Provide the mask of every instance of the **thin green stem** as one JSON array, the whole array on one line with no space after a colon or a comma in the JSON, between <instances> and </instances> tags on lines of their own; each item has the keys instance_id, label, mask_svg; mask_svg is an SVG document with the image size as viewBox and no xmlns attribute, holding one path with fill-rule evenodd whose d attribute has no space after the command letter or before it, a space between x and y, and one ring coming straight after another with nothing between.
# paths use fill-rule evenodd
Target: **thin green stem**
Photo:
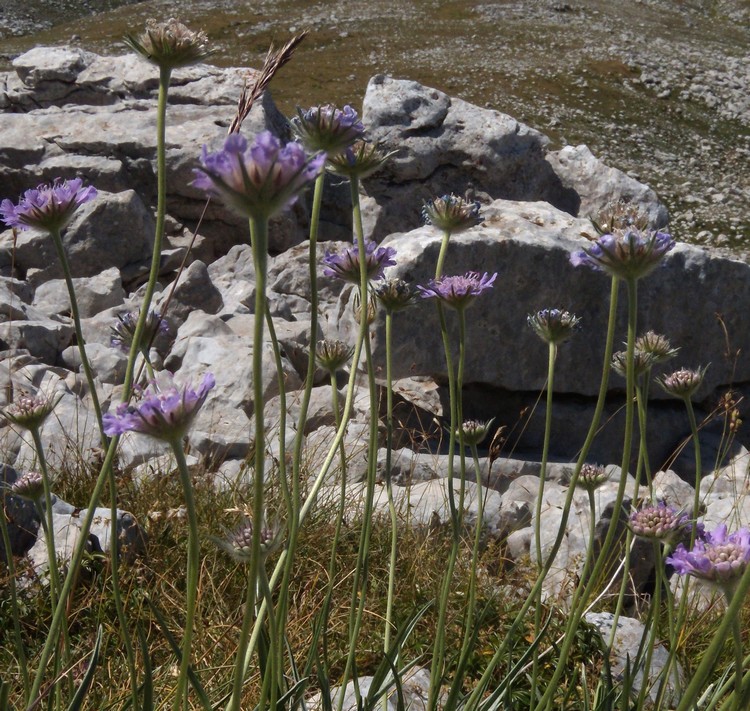
<instances>
[{"instance_id":1,"label":"thin green stem","mask_svg":"<svg viewBox=\"0 0 750 711\"><path fill-rule=\"evenodd\" d=\"M620 480L613 508L614 512L598 557L594 565L589 581L580 583L583 587L572 607L555 671L544 694L536 707L536 711L548 709L561 677L566 667L568 658L575 640L574 630L578 629L588 601L609 558L618 528L620 512L625 493L632 441L634 404L634 379L633 358L636 326L637 322L637 281L628 279L628 331L625 430ZM618 615L616 610L612 631L612 637L616 630L616 622ZM609 373L609 360L605 366ZM608 642L611 649L612 638ZM618 610L621 603L618 599Z\"/></svg>"},{"instance_id":2,"label":"thin green stem","mask_svg":"<svg viewBox=\"0 0 750 711\"><path fill-rule=\"evenodd\" d=\"M24 698L28 697L30 686L30 680L26 654L20 627L18 599L17 592L15 563L7 524L8 522L6 511L7 499L3 491L2 500L2 510L0 514L0 528L5 556L5 562L7 570L11 602L11 610L18 663L23 685Z\"/></svg>"},{"instance_id":3,"label":"thin green stem","mask_svg":"<svg viewBox=\"0 0 750 711\"><path fill-rule=\"evenodd\" d=\"M246 608L246 614L251 614L255 619L255 596L262 563L261 554L261 537L265 518L264 499L265 433L262 368L264 325L266 304L268 222L266 218L250 219L251 242L255 271L255 303L252 366L253 374L254 424L255 442L253 484L253 526L252 549L249 578L250 601ZM238 650L234 671L233 690L227 709L231 711L239 711L246 664ZM276 614L270 610L270 616Z\"/></svg>"},{"instance_id":4,"label":"thin green stem","mask_svg":"<svg viewBox=\"0 0 750 711\"><path fill-rule=\"evenodd\" d=\"M376 479L378 422L377 393L369 338L368 309L369 302L366 251L359 198L359 181L355 178L351 178L350 185L353 213L353 221L360 262L360 277L359 292L361 308L360 315L360 330L363 336L370 403L370 413L368 445L368 467L365 500L362 517L363 523L360 538L359 552L353 578L351 612L349 619L349 649L337 704L338 711L342 710L344 699L344 691L354 669L358 638L364 614L368 577L372 515ZM355 678L355 698L360 702L358 685Z\"/></svg>"},{"instance_id":5,"label":"thin green stem","mask_svg":"<svg viewBox=\"0 0 750 711\"><path fill-rule=\"evenodd\" d=\"M675 711L692 711L707 680L715 665L717 659L723 648L728 637L739 622L742 605L750 588L750 566L748 566L732 590L725 590L728 604L725 613L720 622L708 647L703 654L700 663L694 672L677 706Z\"/></svg>"},{"instance_id":6,"label":"thin green stem","mask_svg":"<svg viewBox=\"0 0 750 711\"><path fill-rule=\"evenodd\" d=\"M88 357L86 353L85 344L81 326L80 313L69 263L64 247L60 231L56 229L50 231L52 239L63 273L69 297L72 316L81 363L89 390L92 404L97 421L103 449L108 446L108 440L103 431L101 406L99 400L94 377Z\"/></svg>"},{"instance_id":7,"label":"thin green stem","mask_svg":"<svg viewBox=\"0 0 750 711\"><path fill-rule=\"evenodd\" d=\"M391 528L391 542L386 607L384 638L384 651L387 655L390 648L391 631L393 627L393 604L394 598L397 552L397 517L393 494L391 471L391 464L393 440L393 398L392 375L392 324L393 314L391 310L387 308L385 325L386 337L386 458L385 477ZM387 695L383 696L384 711L387 711Z\"/></svg>"},{"instance_id":8,"label":"thin green stem","mask_svg":"<svg viewBox=\"0 0 750 711\"><path fill-rule=\"evenodd\" d=\"M557 554L564 539L576 485L581 469L587 458L597 432L605 406L614 340L619 284L619 278L613 277L611 285L607 332L605 342L602 373L597 401L587 435L580 452L564 503L558 531L544 566L521 609L514 619L503 641L498 647L468 699L465 708L475 708L488 685L496 668L504 657L510 644L526 619L526 614L542 588L546 576L554 563Z\"/></svg>"},{"instance_id":9,"label":"thin green stem","mask_svg":"<svg viewBox=\"0 0 750 711\"><path fill-rule=\"evenodd\" d=\"M199 579L200 551L197 515L191 479L181 441L175 441L171 444L178 468L185 501L188 525L186 593L186 605L185 626L181 654L181 660L176 693L172 705L173 711L180 711L187 694L188 682L188 672L190 665Z\"/></svg>"},{"instance_id":10,"label":"thin green stem","mask_svg":"<svg viewBox=\"0 0 750 711\"><path fill-rule=\"evenodd\" d=\"M539 482L539 488L536 499L535 516L536 525L534 529L535 549L537 560L537 570L539 575L543 566L543 561L541 539L541 517L551 436L552 422L552 410L554 387L554 373L557 354L557 345L550 340L548 348L547 396L545 418L545 428ZM531 701L532 705L537 696L537 686L539 663L539 647L537 646L533 652L532 667L532 680ZM542 621L542 603L541 590L535 603L534 620L534 637L536 638L540 633Z\"/></svg>"}]
</instances>

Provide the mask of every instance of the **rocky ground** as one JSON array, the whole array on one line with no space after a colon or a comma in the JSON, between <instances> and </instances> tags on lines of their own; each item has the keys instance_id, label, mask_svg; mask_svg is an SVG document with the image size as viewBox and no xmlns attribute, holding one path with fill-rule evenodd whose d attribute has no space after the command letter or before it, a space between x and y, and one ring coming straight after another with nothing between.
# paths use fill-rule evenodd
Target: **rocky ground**
<instances>
[{"instance_id":1,"label":"rocky ground","mask_svg":"<svg viewBox=\"0 0 750 711\"><path fill-rule=\"evenodd\" d=\"M150 18L177 14L191 24L206 28L219 49L214 61L224 65L258 65L269 43L307 26L311 36L277 81L273 91L280 106L289 114L297 103L331 101L360 103L368 78L379 72L415 79L475 103L504 111L549 135L554 145L587 143L596 155L655 188L671 210L673 232L682 240L713 246L750 258L750 42L746 28L750 22L750 5L742 0L638 0L621 4L600 0L488 2L413 0L395 5L384 0L353 1L258 0L176 3L165 0L129 4L90 18L91 2L38 0L27 4L0 2L0 37L4 36L6 58L39 43L68 42L74 34L85 48L103 52L122 51L113 41ZM123 2L95 3L106 10ZM32 36L27 34L36 21L38 28Z\"/></svg>"}]
</instances>

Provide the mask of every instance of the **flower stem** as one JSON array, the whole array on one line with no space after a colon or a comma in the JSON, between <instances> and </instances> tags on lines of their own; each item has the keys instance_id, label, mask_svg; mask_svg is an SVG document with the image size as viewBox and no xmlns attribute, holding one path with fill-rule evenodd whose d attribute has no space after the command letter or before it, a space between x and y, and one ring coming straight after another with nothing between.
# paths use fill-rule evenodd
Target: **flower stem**
<instances>
[{"instance_id":1,"label":"flower stem","mask_svg":"<svg viewBox=\"0 0 750 711\"><path fill-rule=\"evenodd\" d=\"M181 660L176 693L172 705L173 711L180 711L187 692L188 678L188 671L190 666L192 642L198 589L199 585L199 565L200 553L197 514L190 475L181 442L175 441L171 443L179 472L185 500L188 525L186 596L186 607L185 626L181 654Z\"/></svg>"},{"instance_id":2,"label":"flower stem","mask_svg":"<svg viewBox=\"0 0 750 711\"><path fill-rule=\"evenodd\" d=\"M81 363L90 393L91 400L97 421L102 447L106 449L109 441L103 431L102 414L93 373L86 352L84 339L81 327L80 313L69 263L64 247L60 231L56 229L50 232L63 272L69 296L71 311Z\"/></svg>"},{"instance_id":3,"label":"flower stem","mask_svg":"<svg viewBox=\"0 0 750 711\"><path fill-rule=\"evenodd\" d=\"M535 515L536 524L534 529L535 547L538 574L540 574L544 564L542 555L541 534L541 517L551 436L552 422L552 410L554 386L554 373L557 354L557 345L550 340L548 350L547 394L545 417L545 428L539 480L539 487L536 500ZM531 703L537 696L537 685L539 661L539 645L533 651L532 666L532 682ZM535 602L534 621L534 639L540 634L542 619L542 593L541 588ZM593 544L593 537L590 542L591 547Z\"/></svg>"},{"instance_id":4,"label":"flower stem","mask_svg":"<svg viewBox=\"0 0 750 711\"><path fill-rule=\"evenodd\" d=\"M503 641L498 647L468 699L466 708L474 708L489 683L497 666L503 658L511 641L524 622L528 611L542 588L546 576L553 564L565 536L576 484L582 467L586 460L599 426L605 405L614 340L619 284L620 280L613 276L611 285L607 332L603 357L603 365L597 402L587 435L579 455L563 506L561 520L557 534L543 568L523 605L513 621Z\"/></svg>"}]
</instances>

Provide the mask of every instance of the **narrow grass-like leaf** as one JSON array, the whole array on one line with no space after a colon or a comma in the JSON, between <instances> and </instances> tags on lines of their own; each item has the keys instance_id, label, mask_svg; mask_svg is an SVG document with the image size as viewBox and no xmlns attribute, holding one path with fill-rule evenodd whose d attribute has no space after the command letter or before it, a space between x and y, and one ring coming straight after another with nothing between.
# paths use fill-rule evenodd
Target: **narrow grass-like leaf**
<instances>
[{"instance_id":1,"label":"narrow grass-like leaf","mask_svg":"<svg viewBox=\"0 0 750 711\"><path fill-rule=\"evenodd\" d=\"M95 644L85 674L68 708L68 711L79 711L81 708L92 682L97 667L103 634L103 628L99 624ZM0 708L5 708L5 705L0 705Z\"/></svg>"},{"instance_id":2,"label":"narrow grass-like leaf","mask_svg":"<svg viewBox=\"0 0 750 711\"><path fill-rule=\"evenodd\" d=\"M162 633L169 644L179 663L182 657L181 649L179 644L169 629L167 622L163 615L156 605L151 601L149 597L145 597L147 603L157 619L158 624ZM201 704L206 711L213 711L213 707L197 676L191 666L188 670L188 678L196 693Z\"/></svg>"}]
</instances>

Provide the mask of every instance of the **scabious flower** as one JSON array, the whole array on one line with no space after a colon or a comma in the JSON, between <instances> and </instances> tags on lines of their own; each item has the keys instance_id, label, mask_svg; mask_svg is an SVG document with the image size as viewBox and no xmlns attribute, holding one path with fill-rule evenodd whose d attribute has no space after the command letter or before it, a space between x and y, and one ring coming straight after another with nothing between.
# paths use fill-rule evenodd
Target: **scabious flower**
<instances>
[{"instance_id":1,"label":"scabious flower","mask_svg":"<svg viewBox=\"0 0 750 711\"><path fill-rule=\"evenodd\" d=\"M308 157L300 143L292 142L282 146L281 141L268 131L259 133L250 147L244 136L234 133L226 138L223 149L210 154L204 144L201 160L203 168L193 170L197 178L190 184L222 200L225 204L243 216L256 219L265 219L291 206L307 183L315 179L322 169L326 159L325 153L321 153Z\"/></svg>"},{"instance_id":2,"label":"scabious flower","mask_svg":"<svg viewBox=\"0 0 750 711\"><path fill-rule=\"evenodd\" d=\"M419 285L416 287L421 293L422 298L438 298L446 305L456 309L463 309L468 307L479 295L492 288L498 273L490 274L470 271L463 275L445 276L430 280L426 286Z\"/></svg>"},{"instance_id":3,"label":"scabious flower","mask_svg":"<svg viewBox=\"0 0 750 711\"><path fill-rule=\"evenodd\" d=\"M373 145L363 140L359 140L344 150L328 156L327 167L332 173L348 179L363 179L370 176L382 167L385 163L396 151L385 154L380 151Z\"/></svg>"},{"instance_id":4,"label":"scabious flower","mask_svg":"<svg viewBox=\"0 0 750 711\"><path fill-rule=\"evenodd\" d=\"M634 372L636 377L645 374L655 363L653 356L649 353L634 348L633 358ZM614 371L624 379L627 375L627 351L616 351L612 357L611 366Z\"/></svg>"},{"instance_id":5,"label":"scabious flower","mask_svg":"<svg viewBox=\"0 0 750 711\"><path fill-rule=\"evenodd\" d=\"M608 204L598 213L596 217L591 219L593 225L599 234L606 234L614 231L633 227L640 230L647 230L649 223L649 217L638 206L623 200L617 200Z\"/></svg>"},{"instance_id":6,"label":"scabious flower","mask_svg":"<svg viewBox=\"0 0 750 711\"><path fill-rule=\"evenodd\" d=\"M629 525L635 535L644 538L662 541L667 544L675 542L691 525L687 514L667 505L664 501L660 501L656 504L649 504L633 512L629 519Z\"/></svg>"},{"instance_id":7,"label":"scabious flower","mask_svg":"<svg viewBox=\"0 0 750 711\"><path fill-rule=\"evenodd\" d=\"M630 280L636 280L647 275L659 264L665 254L674 247L675 242L669 233L660 231L643 231L633 227L602 235L587 248L573 253L569 259L573 266L583 265L609 274L614 277Z\"/></svg>"},{"instance_id":8,"label":"scabious flower","mask_svg":"<svg viewBox=\"0 0 750 711\"><path fill-rule=\"evenodd\" d=\"M320 366L332 374L343 368L353 355L354 348L349 346L341 340L324 339L318 342L316 346L316 360Z\"/></svg>"},{"instance_id":9,"label":"scabious flower","mask_svg":"<svg viewBox=\"0 0 750 711\"><path fill-rule=\"evenodd\" d=\"M209 392L215 386L215 377L210 373L206 373L197 389L192 389L188 384L180 390L171 379L165 387L160 387L155 380L143 393L142 399L135 404L121 403L114 412L108 412L103 417L104 432L109 436L119 435L131 431L149 435L155 438L172 443L179 441L188 430L198 411L205 401Z\"/></svg>"},{"instance_id":10,"label":"scabious flower","mask_svg":"<svg viewBox=\"0 0 750 711\"><path fill-rule=\"evenodd\" d=\"M370 297L368 293L367 300L366 317L368 325L372 324L375 320L377 313L377 303L375 299ZM355 291L353 299L353 312L354 318L357 324L361 324L362 312L363 310L359 291Z\"/></svg>"},{"instance_id":11,"label":"scabious flower","mask_svg":"<svg viewBox=\"0 0 750 711\"><path fill-rule=\"evenodd\" d=\"M373 293L379 302L384 306L387 311L394 312L402 309L412 304L416 296L410 285L400 278L388 278L376 282L373 287Z\"/></svg>"},{"instance_id":12,"label":"scabious flower","mask_svg":"<svg viewBox=\"0 0 750 711\"><path fill-rule=\"evenodd\" d=\"M357 284L360 282L360 256L358 246L353 246L338 253L326 252L323 261L326 267L323 271L324 276L334 277ZM366 267L368 279L375 279L383 276L385 267L396 265L394 258L397 252L392 247L379 247L376 242L370 240L365 243L365 253Z\"/></svg>"},{"instance_id":13,"label":"scabious flower","mask_svg":"<svg viewBox=\"0 0 750 711\"><path fill-rule=\"evenodd\" d=\"M37 430L52 412L62 397L62 391L58 394L50 397L43 394L32 395L24 393L17 397L12 403L2 410L2 415L14 425L27 430Z\"/></svg>"},{"instance_id":14,"label":"scabious flower","mask_svg":"<svg viewBox=\"0 0 750 711\"><path fill-rule=\"evenodd\" d=\"M687 399L691 397L698 389L702 383L706 371L708 366L704 368L699 368L696 370L685 368L680 369L670 374L662 376L656 379L659 384L665 392L678 398Z\"/></svg>"},{"instance_id":15,"label":"scabious flower","mask_svg":"<svg viewBox=\"0 0 750 711\"><path fill-rule=\"evenodd\" d=\"M494 417L488 421L480 421L472 419L463 422L460 429L464 444L471 447L480 444L486 437L494 421Z\"/></svg>"},{"instance_id":16,"label":"scabious flower","mask_svg":"<svg viewBox=\"0 0 750 711\"><path fill-rule=\"evenodd\" d=\"M37 472L27 472L18 478L10 487L11 494L32 501L37 501L41 500L44 494L44 486L42 474Z\"/></svg>"},{"instance_id":17,"label":"scabious flower","mask_svg":"<svg viewBox=\"0 0 750 711\"><path fill-rule=\"evenodd\" d=\"M674 552L665 559L680 575L690 575L720 586L723 590L731 592L733 586L742 575L750 561L750 532L746 527L727 535L727 526L722 524L712 531L704 533L703 537L696 539L690 552L683 544L678 545Z\"/></svg>"},{"instance_id":18,"label":"scabious flower","mask_svg":"<svg viewBox=\"0 0 750 711\"><path fill-rule=\"evenodd\" d=\"M559 344L570 338L578 327L580 322L580 318L565 310L546 308L527 316L527 323L541 339L549 344Z\"/></svg>"},{"instance_id":19,"label":"scabious flower","mask_svg":"<svg viewBox=\"0 0 750 711\"><path fill-rule=\"evenodd\" d=\"M139 316L139 311L117 315L118 321L111 328L110 345L128 353L132 344ZM169 327L167 321L156 310L149 310L145 324L141 343L147 348L158 334L169 334Z\"/></svg>"},{"instance_id":20,"label":"scabious flower","mask_svg":"<svg viewBox=\"0 0 750 711\"><path fill-rule=\"evenodd\" d=\"M594 491L609 480L609 475L605 466L600 464L595 464L585 463L581 469L576 484L579 487L590 491Z\"/></svg>"},{"instance_id":21,"label":"scabious flower","mask_svg":"<svg viewBox=\"0 0 750 711\"><path fill-rule=\"evenodd\" d=\"M297 110L298 116L292 119L291 124L293 130L307 149L313 152L323 151L331 155L339 153L349 147L364 135L364 127L357 113L350 105L345 105L342 110L331 105L324 105L303 111L299 107Z\"/></svg>"},{"instance_id":22,"label":"scabious flower","mask_svg":"<svg viewBox=\"0 0 750 711\"><path fill-rule=\"evenodd\" d=\"M217 545L239 563L250 563L252 559L252 545L254 530L253 522L248 519L224 539L211 537ZM261 556L264 557L276 549L281 539L279 531L265 525L260 532L260 540Z\"/></svg>"},{"instance_id":23,"label":"scabious flower","mask_svg":"<svg viewBox=\"0 0 750 711\"><path fill-rule=\"evenodd\" d=\"M666 361L676 356L679 350L678 348L672 348L668 339L664 336L650 330L635 339L635 349L651 356L652 362L658 364Z\"/></svg>"},{"instance_id":24,"label":"scabious flower","mask_svg":"<svg viewBox=\"0 0 750 711\"><path fill-rule=\"evenodd\" d=\"M479 215L480 205L478 201L471 202L453 194L446 194L424 204L422 211L422 216L426 224L431 225L450 233L457 233L471 228L481 223L484 219Z\"/></svg>"},{"instance_id":25,"label":"scabious flower","mask_svg":"<svg viewBox=\"0 0 750 711\"><path fill-rule=\"evenodd\" d=\"M194 32L173 17L164 22L158 22L152 19L147 21L145 32L139 35L128 34L124 38L124 42L134 51L153 64L163 69L170 70L195 64L202 61L213 53L208 47L208 36L203 32Z\"/></svg>"},{"instance_id":26,"label":"scabious flower","mask_svg":"<svg viewBox=\"0 0 750 711\"><path fill-rule=\"evenodd\" d=\"M0 215L7 226L25 230L29 228L36 228L52 232L59 232L69 223L76 209L81 205L97 197L97 190L92 186L84 187L81 179L63 180L57 179L51 184L41 184L36 188L25 191L17 205L6 199L0 203Z\"/></svg>"}]
</instances>

